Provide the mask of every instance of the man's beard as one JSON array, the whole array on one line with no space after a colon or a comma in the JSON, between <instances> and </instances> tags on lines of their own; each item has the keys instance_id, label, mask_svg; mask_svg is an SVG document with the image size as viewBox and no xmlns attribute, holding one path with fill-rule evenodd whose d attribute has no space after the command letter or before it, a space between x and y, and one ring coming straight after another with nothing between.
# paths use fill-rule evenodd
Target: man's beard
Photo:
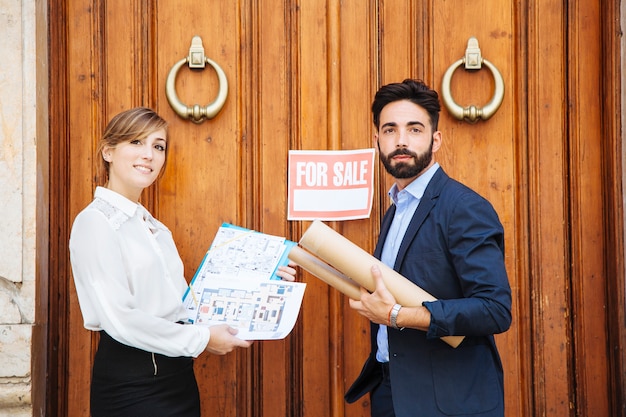
<instances>
[{"instance_id":1,"label":"man's beard","mask_svg":"<svg viewBox=\"0 0 626 417\"><path fill-rule=\"evenodd\" d=\"M380 158L387 172L395 178L400 179L404 179L416 177L425 169L428 167L432 159L433 140L431 139L430 145L427 151L420 155L405 148L400 148L386 155L380 153ZM407 155L413 157L413 164L409 163L401 162L392 165L392 158L399 155Z\"/></svg>"}]
</instances>

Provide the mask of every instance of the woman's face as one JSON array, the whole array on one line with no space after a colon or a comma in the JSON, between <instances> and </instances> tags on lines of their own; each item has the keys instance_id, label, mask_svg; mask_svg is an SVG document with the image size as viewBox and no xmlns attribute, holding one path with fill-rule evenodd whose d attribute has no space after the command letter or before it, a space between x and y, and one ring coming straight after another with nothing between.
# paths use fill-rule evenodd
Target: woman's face
<instances>
[{"instance_id":1,"label":"woman's face","mask_svg":"<svg viewBox=\"0 0 626 417\"><path fill-rule=\"evenodd\" d=\"M167 141L165 130L157 130L144 138L121 143L114 147L105 147L102 152L104 160L109 162L108 188L120 194L133 201L138 201L142 191L153 183L157 178L165 162Z\"/></svg>"}]
</instances>

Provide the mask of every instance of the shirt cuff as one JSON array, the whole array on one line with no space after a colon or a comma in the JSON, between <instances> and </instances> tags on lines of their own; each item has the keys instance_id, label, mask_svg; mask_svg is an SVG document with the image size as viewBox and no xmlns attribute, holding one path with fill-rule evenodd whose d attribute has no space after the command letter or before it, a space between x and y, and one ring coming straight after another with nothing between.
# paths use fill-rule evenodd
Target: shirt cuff
<instances>
[{"instance_id":1,"label":"shirt cuff","mask_svg":"<svg viewBox=\"0 0 626 417\"><path fill-rule=\"evenodd\" d=\"M191 352L192 357L196 358L205 351L209 341L210 337L210 331L208 327L197 325L186 325L194 331L197 335L196 339L199 342L193 348Z\"/></svg>"}]
</instances>

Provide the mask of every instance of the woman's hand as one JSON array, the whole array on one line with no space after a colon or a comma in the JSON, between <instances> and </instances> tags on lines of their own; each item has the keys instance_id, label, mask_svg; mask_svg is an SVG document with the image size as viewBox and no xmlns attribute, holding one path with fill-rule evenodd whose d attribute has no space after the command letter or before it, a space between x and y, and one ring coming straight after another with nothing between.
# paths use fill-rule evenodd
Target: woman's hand
<instances>
[{"instance_id":1,"label":"woman's hand","mask_svg":"<svg viewBox=\"0 0 626 417\"><path fill-rule=\"evenodd\" d=\"M290 260L287 266L279 266L277 270L276 275L280 277L283 280L292 282L295 281L295 277L297 264Z\"/></svg>"},{"instance_id":2,"label":"woman's hand","mask_svg":"<svg viewBox=\"0 0 626 417\"><path fill-rule=\"evenodd\" d=\"M226 324L210 326L210 337L209 342L205 350L213 354L219 355L223 355L230 352L238 347L248 348L253 342L243 340L236 337L238 330Z\"/></svg>"}]
</instances>

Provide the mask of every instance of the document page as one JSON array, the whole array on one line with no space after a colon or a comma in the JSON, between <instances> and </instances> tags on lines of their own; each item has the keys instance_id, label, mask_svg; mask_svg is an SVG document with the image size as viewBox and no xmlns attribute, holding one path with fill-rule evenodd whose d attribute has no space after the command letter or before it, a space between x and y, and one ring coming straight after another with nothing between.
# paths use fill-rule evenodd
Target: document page
<instances>
[{"instance_id":1,"label":"document page","mask_svg":"<svg viewBox=\"0 0 626 417\"><path fill-rule=\"evenodd\" d=\"M199 267L183 299L188 315L188 322L198 325L228 324L238 329L238 337L245 340L259 340L282 339L290 333L297 319L306 287L305 283L283 281L275 274L278 266L288 264L287 254L296 243L281 237L266 234L224 223L219 229L214 240Z\"/></svg>"}]
</instances>

